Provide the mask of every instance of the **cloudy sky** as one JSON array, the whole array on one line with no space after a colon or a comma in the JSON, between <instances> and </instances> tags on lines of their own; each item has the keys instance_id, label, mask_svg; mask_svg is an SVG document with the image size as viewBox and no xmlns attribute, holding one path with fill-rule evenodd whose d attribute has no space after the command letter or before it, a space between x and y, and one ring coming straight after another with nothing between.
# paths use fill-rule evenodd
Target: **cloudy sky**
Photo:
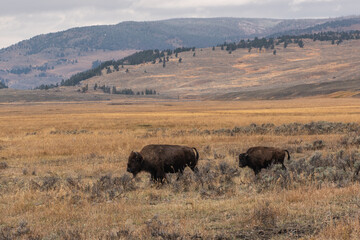
<instances>
[{"instance_id":1,"label":"cloudy sky","mask_svg":"<svg viewBox=\"0 0 360 240\"><path fill-rule=\"evenodd\" d=\"M114 24L124 21L142 21L159 20L172 18L205 17L246 17L259 18L263 17L270 18L323 18L356 15L360 14L360 0L166 0L100 0L63 0L59 1L45 0L1 0L0 11L0 48L9 46L20 41L40 34L65 30L74 27L93 25Z\"/></svg>"}]
</instances>

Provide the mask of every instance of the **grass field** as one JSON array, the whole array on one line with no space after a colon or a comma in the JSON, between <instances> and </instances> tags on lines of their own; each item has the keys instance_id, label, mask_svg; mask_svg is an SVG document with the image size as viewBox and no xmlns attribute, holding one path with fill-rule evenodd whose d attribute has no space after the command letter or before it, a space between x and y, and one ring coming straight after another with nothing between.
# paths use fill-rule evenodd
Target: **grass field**
<instances>
[{"instance_id":1,"label":"grass field","mask_svg":"<svg viewBox=\"0 0 360 240\"><path fill-rule=\"evenodd\" d=\"M341 98L335 99L308 98L303 99L276 101L247 101L227 102L193 101L186 102L155 100L117 100L113 102L24 103L0 104L0 239L202 239L357 239L360 234L360 177L356 174L360 168L360 99ZM134 179L126 171L127 157L132 150L139 151L144 145L153 143L179 144L196 147L200 153L199 174L192 173L188 168L178 181L176 174L168 174L168 183L163 185L151 183L149 174L141 173ZM290 151L291 160L284 162L288 170L284 172L279 165L264 169L257 178L249 168L238 168L237 155L256 145L281 147Z\"/></svg>"}]
</instances>

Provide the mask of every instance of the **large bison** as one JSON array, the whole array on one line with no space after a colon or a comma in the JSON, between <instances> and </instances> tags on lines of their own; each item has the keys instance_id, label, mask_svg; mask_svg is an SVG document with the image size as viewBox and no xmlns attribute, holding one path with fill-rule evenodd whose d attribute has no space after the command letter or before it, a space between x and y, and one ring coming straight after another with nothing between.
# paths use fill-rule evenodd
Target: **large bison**
<instances>
[{"instance_id":1,"label":"large bison","mask_svg":"<svg viewBox=\"0 0 360 240\"><path fill-rule=\"evenodd\" d=\"M199 157L198 151L194 148L189 147L185 146L171 145L147 145L139 152L132 152L128 158L127 171L133 174L134 178L140 171L150 172L152 181L158 181L163 182L166 173L174 173L178 172L183 173L186 166L190 167L194 172L198 171L197 167L196 167Z\"/></svg>"},{"instance_id":2,"label":"large bison","mask_svg":"<svg viewBox=\"0 0 360 240\"><path fill-rule=\"evenodd\" d=\"M262 168L267 168L269 165L274 164L280 163L282 164L282 168L286 170L284 163L285 154L286 152L288 156L288 160L290 160L290 155L288 151L277 148L271 147L265 147L259 146L257 147L253 147L248 149L246 153L241 153L239 156L239 167L243 168L247 166L251 168L255 172L255 176L256 175L260 172Z\"/></svg>"}]
</instances>

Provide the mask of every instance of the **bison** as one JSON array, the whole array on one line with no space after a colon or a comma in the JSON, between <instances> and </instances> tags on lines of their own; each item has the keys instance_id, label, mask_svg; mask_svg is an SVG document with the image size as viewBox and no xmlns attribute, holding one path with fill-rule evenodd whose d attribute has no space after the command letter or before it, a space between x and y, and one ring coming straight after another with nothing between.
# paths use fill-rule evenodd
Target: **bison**
<instances>
[{"instance_id":1,"label":"bison","mask_svg":"<svg viewBox=\"0 0 360 240\"><path fill-rule=\"evenodd\" d=\"M290 155L288 151L277 148L271 147L265 147L259 146L257 147L253 147L248 149L246 153L241 153L239 156L239 167L243 168L247 166L251 168L255 172L255 176L256 175L260 172L262 168L267 168L269 165L274 164L281 163L284 170L286 170L286 168L284 164L285 152L286 152L288 156L288 160L290 160Z\"/></svg>"},{"instance_id":2,"label":"bison","mask_svg":"<svg viewBox=\"0 0 360 240\"><path fill-rule=\"evenodd\" d=\"M194 172L198 171L197 167L196 167L199 157L198 151L194 148L189 147L185 146L171 145L147 145L139 152L132 151L128 159L127 170L128 172L132 173L134 177L141 171L150 172L152 181L158 181L163 182L166 173L174 173L178 172L182 174L186 166L190 167Z\"/></svg>"}]
</instances>

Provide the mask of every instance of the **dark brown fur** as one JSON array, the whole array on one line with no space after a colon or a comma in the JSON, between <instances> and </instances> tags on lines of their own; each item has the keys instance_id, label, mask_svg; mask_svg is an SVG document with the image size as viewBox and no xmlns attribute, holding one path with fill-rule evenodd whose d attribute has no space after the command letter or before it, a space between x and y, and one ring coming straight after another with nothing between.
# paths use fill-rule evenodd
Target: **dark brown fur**
<instances>
[{"instance_id":1,"label":"dark brown fur","mask_svg":"<svg viewBox=\"0 0 360 240\"><path fill-rule=\"evenodd\" d=\"M166 173L174 173L179 172L182 174L186 166L190 167L193 171L197 172L197 167L196 167L199 157L199 155L196 149L191 147L174 145L147 145L139 152L131 152L128 161L127 167L127 171L133 174L135 178L137 173L143 171L150 172L152 181L164 181Z\"/></svg>"},{"instance_id":2,"label":"dark brown fur","mask_svg":"<svg viewBox=\"0 0 360 240\"><path fill-rule=\"evenodd\" d=\"M288 151L277 148L269 147L263 147L259 146L257 147L253 147L248 149L246 153L243 153L239 155L239 167L245 167L247 166L254 170L256 176L259 172L260 172L262 168L266 168L272 164L282 164L282 168L286 170L286 168L284 164L285 154L286 152L288 156L288 160L290 160L290 156Z\"/></svg>"}]
</instances>

